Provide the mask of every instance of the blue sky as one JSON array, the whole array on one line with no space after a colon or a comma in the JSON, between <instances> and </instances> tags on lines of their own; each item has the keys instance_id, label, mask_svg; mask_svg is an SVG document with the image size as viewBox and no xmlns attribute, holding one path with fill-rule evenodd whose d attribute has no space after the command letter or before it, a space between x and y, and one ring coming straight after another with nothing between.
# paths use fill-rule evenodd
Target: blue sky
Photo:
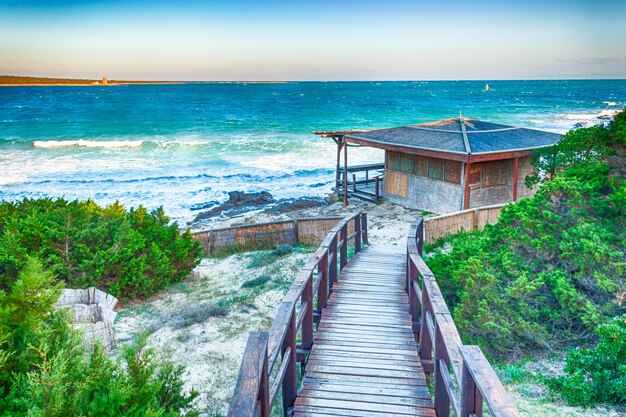
<instances>
[{"instance_id":1,"label":"blue sky","mask_svg":"<svg viewBox=\"0 0 626 417\"><path fill-rule=\"evenodd\" d=\"M626 78L626 1L610 0L585 1L573 0L479 1L344 1L177 1L11 1L0 0L0 74L12 74L46 76L162 80L333 80L474 79L599 78Z\"/></svg>"}]
</instances>

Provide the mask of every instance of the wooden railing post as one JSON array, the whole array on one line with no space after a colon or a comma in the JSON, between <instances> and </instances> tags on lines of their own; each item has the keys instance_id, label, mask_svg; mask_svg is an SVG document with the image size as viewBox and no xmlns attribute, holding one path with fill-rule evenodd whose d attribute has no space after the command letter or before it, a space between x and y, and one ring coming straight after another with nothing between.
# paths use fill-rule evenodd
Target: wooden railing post
<instances>
[{"instance_id":1,"label":"wooden railing post","mask_svg":"<svg viewBox=\"0 0 626 417\"><path fill-rule=\"evenodd\" d=\"M347 254L348 242L347 238L348 234L347 232L348 228L348 223L344 223L340 231L340 238L342 242L340 249L339 247L340 253L340 271L347 263Z\"/></svg>"},{"instance_id":2,"label":"wooden railing post","mask_svg":"<svg viewBox=\"0 0 626 417\"><path fill-rule=\"evenodd\" d=\"M270 413L269 394L268 359L268 332L252 332L249 336L245 349L243 358L231 405L229 410L228 417L253 417L258 406L260 405L260 417L269 417Z\"/></svg>"},{"instance_id":3,"label":"wooden railing post","mask_svg":"<svg viewBox=\"0 0 626 417\"><path fill-rule=\"evenodd\" d=\"M363 212L361 215L362 223L361 229L362 229L363 242L367 245L369 245L368 236L368 234L367 213Z\"/></svg>"},{"instance_id":4,"label":"wooden railing post","mask_svg":"<svg viewBox=\"0 0 626 417\"><path fill-rule=\"evenodd\" d=\"M483 409L482 398L480 393L465 361L464 361L463 366L461 386L461 417L468 417L473 416L478 417L482 417L483 413Z\"/></svg>"},{"instance_id":5,"label":"wooden railing post","mask_svg":"<svg viewBox=\"0 0 626 417\"><path fill-rule=\"evenodd\" d=\"M332 252L332 259L329 263L329 291L332 292L332 288L337 279L337 267L339 254L338 251L337 239L337 235L335 235L332 240L329 249L329 257Z\"/></svg>"},{"instance_id":6,"label":"wooden railing post","mask_svg":"<svg viewBox=\"0 0 626 417\"><path fill-rule=\"evenodd\" d=\"M423 218L420 219L422 220L418 222L418 224L416 232L416 244L418 252L419 255L422 256L423 252L424 228L424 222Z\"/></svg>"},{"instance_id":7,"label":"wooden railing post","mask_svg":"<svg viewBox=\"0 0 626 417\"><path fill-rule=\"evenodd\" d=\"M355 231L355 253L358 253L361 249L361 238L362 240L361 231L361 216L360 214L355 217L354 223Z\"/></svg>"},{"instance_id":8,"label":"wooden railing post","mask_svg":"<svg viewBox=\"0 0 626 417\"><path fill-rule=\"evenodd\" d=\"M283 411L285 416L288 415L288 410L293 407L297 394L297 386L298 382L296 366L297 360L296 336L297 330L296 325L295 306L292 304L290 320L284 340L281 347L281 357L284 357L287 350L290 350L289 360L282 385L282 397Z\"/></svg>"},{"instance_id":9,"label":"wooden railing post","mask_svg":"<svg viewBox=\"0 0 626 417\"><path fill-rule=\"evenodd\" d=\"M422 276L422 305L420 325L420 329L419 352L422 363L427 362L432 362L432 345L433 341L431 339L430 332L428 328L427 314L432 314L432 308L429 297L428 290L428 286L424 284L424 281L430 277ZM425 366L425 371L428 372L428 371Z\"/></svg>"},{"instance_id":10,"label":"wooden railing post","mask_svg":"<svg viewBox=\"0 0 626 417\"><path fill-rule=\"evenodd\" d=\"M414 333L419 332L419 330L415 328L419 322L420 318L419 304L420 302L417 298L418 296L415 291L413 287L418 283L418 274L417 267L409 259L408 268L408 286L409 304L412 326Z\"/></svg>"},{"instance_id":11,"label":"wooden railing post","mask_svg":"<svg viewBox=\"0 0 626 417\"><path fill-rule=\"evenodd\" d=\"M380 194L379 190L380 184L380 179L378 175L376 178L375 176L375 196L376 202L377 204L380 198Z\"/></svg>"},{"instance_id":12,"label":"wooden railing post","mask_svg":"<svg viewBox=\"0 0 626 417\"><path fill-rule=\"evenodd\" d=\"M351 188L353 188L353 192L356 192L357 191L356 174L354 174L352 175L353 181L353 185L352 183L353 187Z\"/></svg>"},{"instance_id":13,"label":"wooden railing post","mask_svg":"<svg viewBox=\"0 0 626 417\"><path fill-rule=\"evenodd\" d=\"M301 308L306 308L302 319L302 349L305 351L310 351L313 345L313 295L314 295L312 274L311 273L304 287L301 298Z\"/></svg>"},{"instance_id":14,"label":"wooden railing post","mask_svg":"<svg viewBox=\"0 0 626 417\"><path fill-rule=\"evenodd\" d=\"M272 404L270 404L270 395L269 372L268 357L267 346L267 342L266 344L265 353L262 358L263 364L263 370L261 374L261 380L259 393L260 413L260 417L270 417L271 412Z\"/></svg>"},{"instance_id":15,"label":"wooden railing post","mask_svg":"<svg viewBox=\"0 0 626 417\"><path fill-rule=\"evenodd\" d=\"M443 376L441 366L449 366L446 349L440 327L437 320L435 320L435 362L434 366L435 376L435 390L434 401L437 417L450 417L450 400L446 388L446 383Z\"/></svg>"},{"instance_id":16,"label":"wooden railing post","mask_svg":"<svg viewBox=\"0 0 626 417\"><path fill-rule=\"evenodd\" d=\"M318 268L318 272L321 276L320 277L320 281L318 289L317 302L317 312L320 316L322 313L322 309L326 308L328 299L328 287L329 265L328 258L329 260L329 254L328 249L319 261Z\"/></svg>"}]
</instances>

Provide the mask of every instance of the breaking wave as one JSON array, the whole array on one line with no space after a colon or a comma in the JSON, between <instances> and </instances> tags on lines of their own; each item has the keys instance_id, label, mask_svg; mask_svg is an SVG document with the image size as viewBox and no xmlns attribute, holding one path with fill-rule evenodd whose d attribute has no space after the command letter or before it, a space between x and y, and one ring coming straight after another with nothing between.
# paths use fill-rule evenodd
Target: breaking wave
<instances>
[{"instance_id":1,"label":"breaking wave","mask_svg":"<svg viewBox=\"0 0 626 417\"><path fill-rule=\"evenodd\" d=\"M33 142L33 146L37 148L58 148L75 147L98 148L139 148L143 145L144 141L98 141L79 139L81 140L58 140L36 141Z\"/></svg>"}]
</instances>

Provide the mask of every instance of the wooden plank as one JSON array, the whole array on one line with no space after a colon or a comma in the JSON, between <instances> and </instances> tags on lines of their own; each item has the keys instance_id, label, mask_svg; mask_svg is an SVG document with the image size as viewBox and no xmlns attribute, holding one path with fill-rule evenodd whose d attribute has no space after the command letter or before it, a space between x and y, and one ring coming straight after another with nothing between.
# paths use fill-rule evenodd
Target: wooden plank
<instances>
[{"instance_id":1,"label":"wooden plank","mask_svg":"<svg viewBox=\"0 0 626 417\"><path fill-rule=\"evenodd\" d=\"M431 400L430 394L426 386L404 386L400 385L392 386L385 386L361 384L357 386L349 384L343 384L311 380L309 380L306 385L308 390L327 391L349 394L358 393L377 395L384 395L390 397L402 397L426 399Z\"/></svg>"},{"instance_id":2,"label":"wooden plank","mask_svg":"<svg viewBox=\"0 0 626 417\"><path fill-rule=\"evenodd\" d=\"M325 408L305 406L296 406L294 409L294 417L316 417L320 416L327 417L390 417L396 415L385 412L366 411L358 410L346 410L330 408ZM436 414L425 411L419 416L434 417Z\"/></svg>"},{"instance_id":3,"label":"wooden plank","mask_svg":"<svg viewBox=\"0 0 626 417\"><path fill-rule=\"evenodd\" d=\"M305 397L319 399L344 400L372 403L374 408L377 404L388 404L409 406L422 407L433 407L431 398L425 399L414 397L405 397L375 394L369 394L361 392L355 393L348 393L325 390L313 389L304 389L299 393L299 397Z\"/></svg>"},{"instance_id":4,"label":"wooden plank","mask_svg":"<svg viewBox=\"0 0 626 417\"><path fill-rule=\"evenodd\" d=\"M401 415L415 416L420 415L427 415L425 410L430 410L427 408L423 407L388 404L377 404L353 401L322 399L303 397L299 397L296 401L296 405L301 406L305 406L329 408L333 408L354 411L354 410L367 411L377 411ZM434 409L432 409L432 415L434 416Z\"/></svg>"},{"instance_id":5,"label":"wooden plank","mask_svg":"<svg viewBox=\"0 0 626 417\"><path fill-rule=\"evenodd\" d=\"M389 362L367 361L368 362L360 361L353 361L343 360L339 358L327 357L318 357L312 358L310 357L307 363L307 367L312 365L314 366L329 367L327 366L342 367L372 369L388 370L393 371L404 371L412 373L416 373L420 372L420 368L415 362L412 366L402 361Z\"/></svg>"}]
</instances>

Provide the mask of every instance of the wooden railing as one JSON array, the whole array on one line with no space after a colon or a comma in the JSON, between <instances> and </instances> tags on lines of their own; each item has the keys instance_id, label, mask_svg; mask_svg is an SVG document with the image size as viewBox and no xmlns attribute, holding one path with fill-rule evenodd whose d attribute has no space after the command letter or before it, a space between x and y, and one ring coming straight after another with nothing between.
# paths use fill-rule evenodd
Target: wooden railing
<instances>
[{"instance_id":1,"label":"wooden railing","mask_svg":"<svg viewBox=\"0 0 626 417\"><path fill-rule=\"evenodd\" d=\"M493 417L520 417L519 412L479 347L464 345L433 274L421 258L424 232L424 219L419 217L411 226L408 237L406 289L409 295L409 303L414 333L418 336L420 357L425 371L429 374L434 373L434 403L438 417L449 417L451 409L457 417L483 416L483 404L487 405Z\"/></svg>"},{"instance_id":2,"label":"wooden railing","mask_svg":"<svg viewBox=\"0 0 626 417\"><path fill-rule=\"evenodd\" d=\"M382 187L384 179L384 164L369 164L363 165L348 166L347 170L341 166L337 172L335 189L341 197L346 191L349 196L354 195L360 198L368 200L376 203L382 198Z\"/></svg>"},{"instance_id":3,"label":"wooden railing","mask_svg":"<svg viewBox=\"0 0 626 417\"><path fill-rule=\"evenodd\" d=\"M301 270L279 308L271 328L269 332L252 332L248 339L228 416L233 417L268 417L277 398L281 393L283 415L287 415L289 409L293 407L298 389L297 363L305 364L312 347L315 330L314 324L318 323L338 274L348 261L348 243L353 240L355 253L360 251L363 243L367 244L367 215L359 212L342 219L329 233L311 259ZM353 223L353 233L349 234L349 227ZM299 332L301 343L295 343Z\"/></svg>"}]
</instances>

